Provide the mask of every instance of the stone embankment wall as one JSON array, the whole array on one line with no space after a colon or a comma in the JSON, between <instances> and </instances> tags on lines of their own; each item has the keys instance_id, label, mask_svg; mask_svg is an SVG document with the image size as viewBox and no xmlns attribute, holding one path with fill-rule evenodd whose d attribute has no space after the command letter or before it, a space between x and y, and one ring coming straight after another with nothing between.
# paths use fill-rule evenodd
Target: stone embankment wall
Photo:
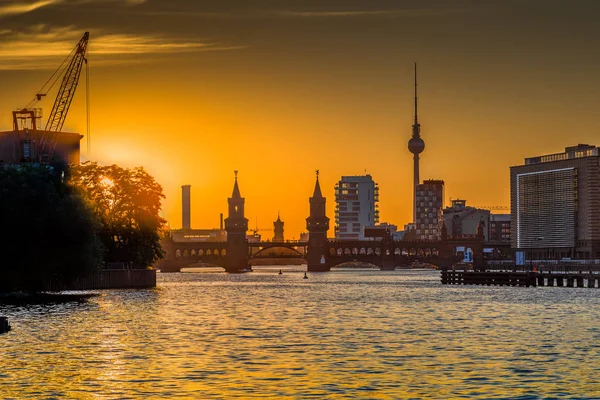
<instances>
[{"instance_id":1,"label":"stone embankment wall","mask_svg":"<svg viewBox=\"0 0 600 400\"><path fill-rule=\"evenodd\" d=\"M87 278L78 280L69 285L56 285L52 284L48 286L48 291L75 290L119 289L134 288L151 288L156 286L156 270L150 269L120 269L116 270L110 269L108 270L103 270L96 274Z\"/></svg>"}]
</instances>

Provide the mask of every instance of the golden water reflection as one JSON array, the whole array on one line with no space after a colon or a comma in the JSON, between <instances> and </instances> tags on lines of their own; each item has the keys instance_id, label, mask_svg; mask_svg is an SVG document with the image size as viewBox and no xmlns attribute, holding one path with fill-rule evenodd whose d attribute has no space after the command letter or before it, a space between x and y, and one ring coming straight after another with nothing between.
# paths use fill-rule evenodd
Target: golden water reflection
<instances>
[{"instance_id":1,"label":"golden water reflection","mask_svg":"<svg viewBox=\"0 0 600 400\"><path fill-rule=\"evenodd\" d=\"M1 313L9 315L15 330L0 337L0 398L80 398L101 399L124 398L254 398L277 397L379 398L535 398L566 396L593 398L600 393L599 373L600 301L594 289L456 287L439 285L439 271L343 271L312 275L305 281L300 271L277 275L276 270L239 275L215 273L160 275L157 289L140 291L108 291L84 304L2 308Z\"/></svg>"}]
</instances>

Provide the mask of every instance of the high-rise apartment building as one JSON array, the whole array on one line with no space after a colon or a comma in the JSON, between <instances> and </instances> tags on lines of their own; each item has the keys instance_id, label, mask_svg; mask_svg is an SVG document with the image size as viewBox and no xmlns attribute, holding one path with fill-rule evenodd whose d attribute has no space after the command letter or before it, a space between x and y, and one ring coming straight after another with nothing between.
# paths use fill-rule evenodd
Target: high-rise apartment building
<instances>
[{"instance_id":1,"label":"high-rise apartment building","mask_svg":"<svg viewBox=\"0 0 600 400\"><path fill-rule=\"evenodd\" d=\"M341 180L335 185L335 199L336 203L335 212L335 238L342 240L365 240L364 227L376 225L379 221L379 213L377 204L379 200L379 188L370 175L363 176L342 176Z\"/></svg>"},{"instance_id":2,"label":"high-rise apartment building","mask_svg":"<svg viewBox=\"0 0 600 400\"><path fill-rule=\"evenodd\" d=\"M512 248L524 250L528 259L593 258L600 258L600 150L597 146L581 145L568 147L561 153L526 158L524 165L511 167L511 200Z\"/></svg>"},{"instance_id":3,"label":"high-rise apartment building","mask_svg":"<svg viewBox=\"0 0 600 400\"><path fill-rule=\"evenodd\" d=\"M426 180L421 184L417 185L416 190L416 235L418 240L441 240L441 230L443 223L443 217L442 210L444 206L444 180Z\"/></svg>"}]
</instances>

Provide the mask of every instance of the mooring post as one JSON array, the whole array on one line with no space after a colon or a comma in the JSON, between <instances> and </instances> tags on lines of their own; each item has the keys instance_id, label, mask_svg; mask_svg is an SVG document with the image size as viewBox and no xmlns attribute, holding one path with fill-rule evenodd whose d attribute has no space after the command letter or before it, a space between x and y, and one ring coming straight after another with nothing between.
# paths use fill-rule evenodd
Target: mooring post
<instances>
[{"instance_id":1,"label":"mooring post","mask_svg":"<svg viewBox=\"0 0 600 400\"><path fill-rule=\"evenodd\" d=\"M0 317L0 334L8 332L11 328L7 317L1 316Z\"/></svg>"},{"instance_id":2,"label":"mooring post","mask_svg":"<svg viewBox=\"0 0 600 400\"><path fill-rule=\"evenodd\" d=\"M574 287L574 281L575 281L573 277L569 276L568 278L567 276L567 287L572 287L570 288Z\"/></svg>"}]
</instances>

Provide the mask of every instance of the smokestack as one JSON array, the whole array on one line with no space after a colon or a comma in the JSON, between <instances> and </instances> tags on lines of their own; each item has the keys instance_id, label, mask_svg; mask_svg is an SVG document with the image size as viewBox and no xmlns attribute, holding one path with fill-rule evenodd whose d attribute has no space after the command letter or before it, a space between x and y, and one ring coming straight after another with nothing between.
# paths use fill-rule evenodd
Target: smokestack
<instances>
[{"instance_id":1,"label":"smokestack","mask_svg":"<svg viewBox=\"0 0 600 400\"><path fill-rule=\"evenodd\" d=\"M182 188L182 228L186 230L191 229L191 185L183 185Z\"/></svg>"},{"instance_id":2,"label":"smokestack","mask_svg":"<svg viewBox=\"0 0 600 400\"><path fill-rule=\"evenodd\" d=\"M223 217L223 213L220 213L220 230L223 230L224 228Z\"/></svg>"}]
</instances>

